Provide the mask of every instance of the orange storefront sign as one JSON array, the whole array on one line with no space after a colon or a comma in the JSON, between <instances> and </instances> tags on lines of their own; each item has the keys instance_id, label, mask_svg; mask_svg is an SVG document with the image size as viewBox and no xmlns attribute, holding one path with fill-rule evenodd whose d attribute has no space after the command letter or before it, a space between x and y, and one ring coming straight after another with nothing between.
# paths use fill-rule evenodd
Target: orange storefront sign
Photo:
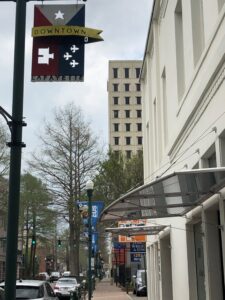
<instances>
[{"instance_id":1,"label":"orange storefront sign","mask_svg":"<svg viewBox=\"0 0 225 300\"><path fill-rule=\"evenodd\" d=\"M118 241L122 243L139 242L146 242L146 235L142 235L128 236L119 235L118 237ZM145 226L146 224L146 220L141 219L139 220L135 220L119 221L118 223L118 227L129 227L129 228L133 226Z\"/></svg>"}]
</instances>

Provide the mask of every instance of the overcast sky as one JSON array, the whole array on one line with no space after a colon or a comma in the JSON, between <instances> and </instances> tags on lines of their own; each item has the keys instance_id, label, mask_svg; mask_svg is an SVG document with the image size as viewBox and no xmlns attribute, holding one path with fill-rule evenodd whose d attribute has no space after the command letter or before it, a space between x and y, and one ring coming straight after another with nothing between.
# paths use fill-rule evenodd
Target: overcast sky
<instances>
[{"instance_id":1,"label":"overcast sky","mask_svg":"<svg viewBox=\"0 0 225 300\"><path fill-rule=\"evenodd\" d=\"M33 13L35 4L42 4L33 0L27 3L26 33L25 83L24 86L24 117L26 117L27 127L23 127L23 140L26 144L26 148L22 150L24 160L29 154L38 144L37 135L42 125L44 117L51 120L53 109L64 105L69 102L74 102L76 106L80 106L83 112L92 125L94 133L101 137L103 143L107 146L108 142L108 116L107 93L108 65L108 60L125 60L142 59L143 57L152 6L152 0L88 0L86 3L86 19L85 26L103 30L101 35L104 39L104 42L92 43L85 46L85 67L84 82L81 83L77 82L67 83L57 82L53 83L43 82L35 83L31 82L31 65L32 45L31 30L33 26ZM0 105L11 114L12 109L13 63L14 58L15 2L0 2ZM66 2L52 1L44 1L45 4L62 4ZM67 1L68 4L76 4L77 0L72 1Z\"/></svg>"}]
</instances>

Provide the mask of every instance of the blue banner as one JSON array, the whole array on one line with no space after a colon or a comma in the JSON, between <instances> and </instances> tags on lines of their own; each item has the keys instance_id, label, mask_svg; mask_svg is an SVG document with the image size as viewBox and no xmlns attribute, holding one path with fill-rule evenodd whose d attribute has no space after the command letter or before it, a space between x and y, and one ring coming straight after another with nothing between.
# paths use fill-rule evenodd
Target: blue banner
<instances>
[{"instance_id":1,"label":"blue banner","mask_svg":"<svg viewBox=\"0 0 225 300\"><path fill-rule=\"evenodd\" d=\"M92 211L91 223L92 227L96 227L97 222L100 216L102 210L104 206L104 202L102 201L94 201L92 203L91 201ZM80 212L83 219L83 223L86 224L88 224L88 201L77 201L77 204Z\"/></svg>"}]
</instances>

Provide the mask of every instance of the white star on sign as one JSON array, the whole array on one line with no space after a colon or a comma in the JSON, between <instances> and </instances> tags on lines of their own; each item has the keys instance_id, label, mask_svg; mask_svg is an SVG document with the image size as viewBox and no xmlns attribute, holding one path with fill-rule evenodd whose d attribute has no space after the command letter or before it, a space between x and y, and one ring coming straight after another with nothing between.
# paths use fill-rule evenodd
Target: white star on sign
<instances>
[{"instance_id":1,"label":"white star on sign","mask_svg":"<svg viewBox=\"0 0 225 300\"><path fill-rule=\"evenodd\" d=\"M55 15L55 19L64 19L64 12L63 14L60 10L56 13L54 13Z\"/></svg>"}]
</instances>

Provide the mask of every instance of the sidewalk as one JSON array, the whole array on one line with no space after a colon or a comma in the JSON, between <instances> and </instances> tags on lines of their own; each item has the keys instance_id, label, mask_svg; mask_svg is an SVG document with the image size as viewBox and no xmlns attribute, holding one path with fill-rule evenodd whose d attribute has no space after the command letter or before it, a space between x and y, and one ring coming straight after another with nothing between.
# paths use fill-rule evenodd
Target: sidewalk
<instances>
[{"instance_id":1,"label":"sidewalk","mask_svg":"<svg viewBox=\"0 0 225 300\"><path fill-rule=\"evenodd\" d=\"M114 285L116 284L111 285L110 279L104 279L101 281L96 283L96 288L93 293L93 300L132 300L132 298L126 292L121 289L121 287Z\"/></svg>"}]
</instances>

